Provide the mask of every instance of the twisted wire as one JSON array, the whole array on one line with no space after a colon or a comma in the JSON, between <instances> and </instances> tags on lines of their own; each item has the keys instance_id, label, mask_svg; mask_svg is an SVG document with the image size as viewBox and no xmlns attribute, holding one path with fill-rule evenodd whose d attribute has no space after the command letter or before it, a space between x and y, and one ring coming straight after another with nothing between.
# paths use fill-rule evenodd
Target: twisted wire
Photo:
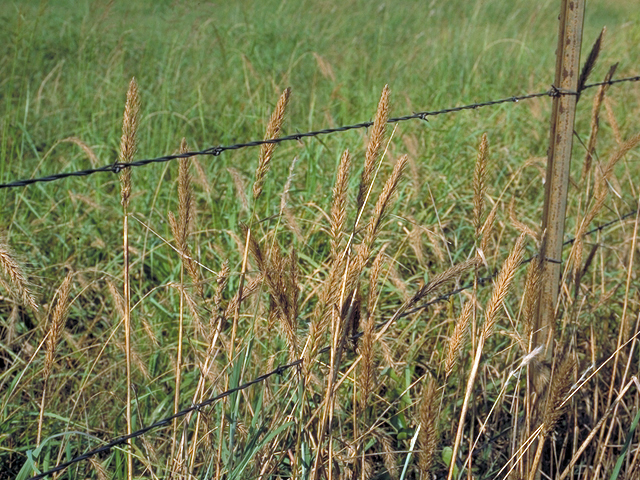
<instances>
[{"instance_id":1,"label":"twisted wire","mask_svg":"<svg viewBox=\"0 0 640 480\"><path fill-rule=\"evenodd\" d=\"M125 163L117 162L97 168L68 172L62 172L37 178L26 179L0 184L0 189L6 189L22 187L38 183L49 182L71 177L82 177L101 172L119 173L123 168L134 168L156 163L162 163L178 159L199 156L212 156L216 157L227 151L260 146L266 144L276 144L293 141L299 141L308 138L359 129L369 128L374 122L369 121L338 127L288 135L277 138L252 141L223 146L214 146L202 150L164 156ZM388 119L388 123L397 123L417 119L427 121L429 117L509 103L518 103L519 101L548 96L553 98L564 95L577 95L578 92L566 91L552 86L547 91L470 104L461 106L438 110L418 112L412 114ZM593 88L598 86L640 81L640 76L630 77L585 85L582 90Z\"/></svg>"}]
</instances>

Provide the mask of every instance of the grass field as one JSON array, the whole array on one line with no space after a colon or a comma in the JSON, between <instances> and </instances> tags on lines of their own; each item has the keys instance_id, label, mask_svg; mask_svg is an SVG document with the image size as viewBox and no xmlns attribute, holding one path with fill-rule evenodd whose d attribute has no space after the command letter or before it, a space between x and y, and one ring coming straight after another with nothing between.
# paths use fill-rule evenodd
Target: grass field
<instances>
[{"instance_id":1,"label":"grass field","mask_svg":"<svg viewBox=\"0 0 640 480\"><path fill-rule=\"evenodd\" d=\"M554 354L548 359L531 347L538 266L518 267L519 260L535 255L539 244L551 99L546 97L380 127L383 118L548 90L554 76L559 1L383 1L96 2L1 2L0 13L0 183L178 152L184 137L190 151L264 138L265 131L285 135L372 120L374 127L286 143L274 149L249 148L129 170L131 177L107 173L0 191L0 479L28 477L296 359L302 364L134 440L131 449L121 446L70 467L59 478L358 478L400 479L439 478L526 479L538 463L544 479L637 478L640 470L638 354L634 336L640 332L637 221L635 214L566 247ZM599 104L595 87L584 92L578 105L566 239L636 210L640 193L640 81L613 85ZM639 75L640 9L634 0L598 1L586 5L583 59L603 26L607 27L603 50L589 81L601 81L613 63L619 63L615 78ZM424 309L415 308L464 284L473 287ZM141 108L135 122L134 93L125 94L135 76ZM590 159L586 152L590 139L598 139ZM594 103L599 111L598 129L594 130ZM123 109L130 128L123 138Z\"/></svg>"}]
</instances>

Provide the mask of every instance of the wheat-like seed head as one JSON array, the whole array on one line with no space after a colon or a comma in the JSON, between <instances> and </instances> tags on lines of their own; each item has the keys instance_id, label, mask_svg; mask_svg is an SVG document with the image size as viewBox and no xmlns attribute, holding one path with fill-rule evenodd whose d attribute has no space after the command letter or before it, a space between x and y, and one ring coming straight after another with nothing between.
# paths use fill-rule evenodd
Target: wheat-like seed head
<instances>
[{"instance_id":1,"label":"wheat-like seed head","mask_svg":"<svg viewBox=\"0 0 640 480\"><path fill-rule=\"evenodd\" d=\"M16 260L8 245L0 241L0 264L5 274L11 282L10 286L0 279L9 293L13 293L13 287L17 292L22 304L30 307L37 312L38 308L35 298L31 292L29 283L21 266Z\"/></svg>"},{"instance_id":2,"label":"wheat-like seed head","mask_svg":"<svg viewBox=\"0 0 640 480\"><path fill-rule=\"evenodd\" d=\"M538 258L534 258L530 263L527 269L524 291L524 306L523 317L524 335L527 342L531 343L534 328L536 320L536 313L538 309L540 294L542 274L542 264ZM535 346L529 344L530 348Z\"/></svg>"},{"instance_id":3,"label":"wheat-like seed head","mask_svg":"<svg viewBox=\"0 0 640 480\"><path fill-rule=\"evenodd\" d=\"M487 252L489 242L494 225L498 207L499 203L497 201L493 208L489 212L485 221L480 231L481 239L480 244L480 248L481 252Z\"/></svg>"},{"instance_id":4,"label":"wheat-like seed head","mask_svg":"<svg viewBox=\"0 0 640 480\"><path fill-rule=\"evenodd\" d=\"M509 208L509 217L512 224L520 233L523 233L529 236L537 242L539 239L539 234L535 231L524 222L520 221L515 211L515 196L510 203Z\"/></svg>"},{"instance_id":5,"label":"wheat-like seed head","mask_svg":"<svg viewBox=\"0 0 640 480\"><path fill-rule=\"evenodd\" d=\"M547 436L554 430L556 425L562 414L565 407L563 404L564 400L569 392L572 384L572 373L575 367L575 360L568 354L557 370L553 372L553 376L549 390L543 416L543 429L542 433L543 437Z\"/></svg>"},{"instance_id":6,"label":"wheat-like seed head","mask_svg":"<svg viewBox=\"0 0 640 480\"><path fill-rule=\"evenodd\" d=\"M351 163L351 159L349 151L345 150L341 157L335 184L333 191L333 197L330 220L331 224L331 246L332 258L335 259L339 256L340 242L340 238L344 228L346 216L347 190Z\"/></svg>"},{"instance_id":7,"label":"wheat-like seed head","mask_svg":"<svg viewBox=\"0 0 640 480\"><path fill-rule=\"evenodd\" d=\"M464 342L464 338L466 334L468 327L475 305L475 297L466 302L463 308L450 339L447 354L445 361L445 375L448 380L453 370Z\"/></svg>"},{"instance_id":8,"label":"wheat-like seed head","mask_svg":"<svg viewBox=\"0 0 640 480\"><path fill-rule=\"evenodd\" d=\"M89 457L89 459L88 460L96 472L98 479L99 480L107 480L110 478L105 469L99 461L93 457Z\"/></svg>"},{"instance_id":9,"label":"wheat-like seed head","mask_svg":"<svg viewBox=\"0 0 640 480\"><path fill-rule=\"evenodd\" d=\"M438 413L437 398L437 387L434 379L429 378L423 390L422 399L420 405L419 418L421 430L418 436L420 447L418 455L418 463L421 475L420 478L425 480L431 478L429 474L433 461L438 442L437 431L437 417Z\"/></svg>"},{"instance_id":10,"label":"wheat-like seed head","mask_svg":"<svg viewBox=\"0 0 640 480\"><path fill-rule=\"evenodd\" d=\"M362 356L361 367L361 374L357 379L360 385L361 400L360 409L365 410L369 397L374 388L376 380L375 376L374 359L375 325L375 318L374 314L378 293L377 283L384 259L384 248L376 257L373 262L369 275L369 291L367 299L367 305L368 315L364 323L364 332L359 349Z\"/></svg>"},{"instance_id":11,"label":"wheat-like seed head","mask_svg":"<svg viewBox=\"0 0 640 480\"><path fill-rule=\"evenodd\" d=\"M481 263L481 259L477 256L475 256L470 259L455 265L435 276L426 284L416 292L410 301L410 304L414 304L425 297L436 291L448 282L459 277Z\"/></svg>"},{"instance_id":12,"label":"wheat-like seed head","mask_svg":"<svg viewBox=\"0 0 640 480\"><path fill-rule=\"evenodd\" d=\"M604 101L607 118L612 130L617 144L620 145L622 144L622 136L617 120L613 111L613 108L610 99L607 97L605 97Z\"/></svg>"},{"instance_id":13,"label":"wheat-like seed head","mask_svg":"<svg viewBox=\"0 0 640 480\"><path fill-rule=\"evenodd\" d=\"M132 161L137 149L137 131L139 123L139 117L140 103L138 87L136 80L132 78L128 90L123 119L123 124L120 148L120 163L128 163ZM131 193L131 168L124 168L121 173L120 177L121 187L121 202L124 208L128 208L129 201Z\"/></svg>"},{"instance_id":14,"label":"wheat-like seed head","mask_svg":"<svg viewBox=\"0 0 640 480\"><path fill-rule=\"evenodd\" d=\"M385 184L376 204L374 212L367 229L363 243L372 245L375 240L380 225L384 217L392 198L396 192L398 185L408 161L407 155L403 155L398 159L390 176Z\"/></svg>"},{"instance_id":15,"label":"wheat-like seed head","mask_svg":"<svg viewBox=\"0 0 640 480\"><path fill-rule=\"evenodd\" d=\"M255 181L253 187L253 196L254 200L258 198L262 191L266 175L270 167L271 160L276 147L276 143L269 143L261 146L258 164L255 176ZM286 88L282 94L268 123L264 139L266 140L274 139L279 137L291 91L291 88Z\"/></svg>"},{"instance_id":16,"label":"wheat-like seed head","mask_svg":"<svg viewBox=\"0 0 640 480\"><path fill-rule=\"evenodd\" d=\"M239 171L235 168L229 167L227 170L231 177L235 188L237 197L240 201L241 208L246 211L249 209L249 204L245 189L244 181Z\"/></svg>"},{"instance_id":17,"label":"wheat-like seed head","mask_svg":"<svg viewBox=\"0 0 640 480\"><path fill-rule=\"evenodd\" d=\"M474 204L473 217L476 236L478 238L482 225L482 220L484 212L484 204L486 192L486 181L488 157L488 141L486 133L482 135L475 166L473 183L474 195Z\"/></svg>"},{"instance_id":18,"label":"wheat-like seed head","mask_svg":"<svg viewBox=\"0 0 640 480\"><path fill-rule=\"evenodd\" d=\"M382 446L383 456L383 463L388 473L393 480L398 480L398 471L397 452L390 435L381 428L379 428L373 431L373 434Z\"/></svg>"},{"instance_id":19,"label":"wheat-like seed head","mask_svg":"<svg viewBox=\"0 0 640 480\"><path fill-rule=\"evenodd\" d=\"M357 199L357 208L358 212L362 208L367 192L369 189L376 163L379 157L384 138L387 123L389 115L389 101L390 91L388 85L385 85L382 92L371 133L365 157L365 164L362 173Z\"/></svg>"},{"instance_id":20,"label":"wheat-like seed head","mask_svg":"<svg viewBox=\"0 0 640 480\"><path fill-rule=\"evenodd\" d=\"M251 235L249 245L250 251L267 285L274 308L273 312L281 322L292 358L297 358L298 348L297 330L298 316L298 263L295 250L293 250L288 258L283 258L279 249L275 244L266 258L256 239Z\"/></svg>"},{"instance_id":21,"label":"wheat-like seed head","mask_svg":"<svg viewBox=\"0 0 640 480\"><path fill-rule=\"evenodd\" d=\"M186 250L186 245L193 221L193 206L194 202L193 197L192 179L190 169L190 158L181 158L179 161L178 184L178 188L179 208L178 212L179 226L179 235L176 239L181 250ZM185 138L183 138L180 146L179 153L182 154L188 152L188 146Z\"/></svg>"},{"instance_id":22,"label":"wheat-like seed head","mask_svg":"<svg viewBox=\"0 0 640 480\"><path fill-rule=\"evenodd\" d=\"M56 350L62 330L66 321L70 304L69 294L71 287L72 273L70 272L65 278L56 292L56 299L51 308L49 314L49 322L48 320L49 329L45 345L46 349L46 355L43 375L46 380L49 377L54 360Z\"/></svg>"},{"instance_id":23,"label":"wheat-like seed head","mask_svg":"<svg viewBox=\"0 0 640 480\"><path fill-rule=\"evenodd\" d=\"M526 234L521 234L509 255L503 265L496 279L491 297L485 309L485 321L482 332L482 335L485 340L489 337L497 320L499 311L506 296L510 288L513 278L521 260L524 249Z\"/></svg>"}]
</instances>

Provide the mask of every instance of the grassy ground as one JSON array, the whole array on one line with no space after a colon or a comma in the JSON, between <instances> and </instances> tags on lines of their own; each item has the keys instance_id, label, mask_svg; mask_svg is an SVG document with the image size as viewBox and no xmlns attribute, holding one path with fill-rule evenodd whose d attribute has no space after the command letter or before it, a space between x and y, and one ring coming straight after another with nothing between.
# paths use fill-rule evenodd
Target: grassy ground
<instances>
[{"instance_id":1,"label":"grassy ground","mask_svg":"<svg viewBox=\"0 0 640 480\"><path fill-rule=\"evenodd\" d=\"M501 269L522 231L528 233L522 256L534 255L541 215L550 100L542 98L389 126L383 140L380 169L363 209L357 199L373 128L283 144L276 149L259 196L253 188L261 155L257 148L192 159L193 218L182 246L170 224L169 211L181 221L189 204L176 162L133 169L128 218L129 259L124 254L120 177L107 173L0 191L2 205L0 371L0 479L45 469L128 431L161 420L181 408L242 383L297 357L304 364L133 442L133 475L137 478L313 478L427 478L427 472L446 477L463 407L468 404L455 474L478 478L522 478L534 459L535 443L519 462L520 448L540 423L546 425L541 470L552 478L613 478L615 463L622 457L621 478L634 478L639 467L634 421L640 403L635 342L617 349L636 334L639 306L634 216L585 239L583 245L567 251L557 335L558 353L548 363L537 357L522 366L529 353L532 273L517 269L514 280L482 284L433 307L400 317L374 341L370 327L449 290ZM270 1L195 5L189 2L2 2L0 12L0 182L106 165L119 158L126 87L135 75L141 101L136 160L176 152L184 136L192 150L261 138L282 91L292 89L281 133L289 134L373 119L384 84L391 86L391 117L548 89L553 80L558 1L468 2ZM591 168L584 168L596 88L585 93L579 102L567 224L569 238L587 218L588 228L631 212L637 206L640 150L637 146L621 157L604 180L608 159L640 130L640 83L612 86L601 108L597 146ZM584 34L585 52L606 24L606 41L591 81L601 80L612 63L619 62L617 77L636 75L640 29L637 4L630 1L588 3ZM127 478L127 450L121 447L69 468L68 478ZM333 193L342 154L348 147L353 158L342 208ZM382 187L406 153L406 166L383 213L376 203L389 191ZM483 132L489 140L487 173L474 183L474 170ZM486 261L454 276L449 268L473 258L481 243ZM348 318L366 332L358 342L340 342ZM413 296L449 271L447 284L419 299ZM124 265L130 265L131 307L122 298ZM127 351L131 352L132 410L127 416ZM604 367L584 384L579 379L591 364ZM176 252L186 244L196 262L191 263ZM130 314L132 327L128 348L123 320ZM540 388L527 379L550 376ZM479 369L473 375L473 360L479 350ZM491 297L503 290L504 304ZM576 384L571 400L559 406Z\"/></svg>"}]
</instances>

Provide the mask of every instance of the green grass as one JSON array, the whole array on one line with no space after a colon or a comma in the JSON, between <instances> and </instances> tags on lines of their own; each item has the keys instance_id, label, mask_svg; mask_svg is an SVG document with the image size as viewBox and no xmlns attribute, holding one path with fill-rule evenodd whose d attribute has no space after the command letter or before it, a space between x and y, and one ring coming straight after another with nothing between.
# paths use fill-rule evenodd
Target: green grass
<instances>
[{"instance_id":1,"label":"green grass","mask_svg":"<svg viewBox=\"0 0 640 480\"><path fill-rule=\"evenodd\" d=\"M134 75L140 84L142 109L137 159L175 152L184 136L193 150L262 138L270 114L282 90L293 88L283 132L287 134L372 120L383 85L392 88L391 117L549 89L554 76L558 2L504 1L469 2L273 1L200 4L193 2L61 2L2 2L0 40L0 182L106 165L117 160L126 87ZM72 304L51 376L38 467L43 469L99 444L85 436L62 432L81 431L107 441L126 429L123 334L108 281L122 291L122 213L118 176L106 173L2 191L1 235L25 267L41 308L39 314L22 307L3 287L0 302L0 468L0 478L14 478L35 448L45 354L37 350L47 331L47 312L67 271L75 271ZM490 142L488 206L500 205L486 258L492 270L501 266L517 236L508 212L512 200L518 220L537 230L542 215L544 160L518 170L527 159L546 155L551 99L543 98L398 124L362 222L366 221L396 158L407 152L410 161L396 201L373 250L386 246L390 273L380 277L381 291L374 315L378 322L387 318L424 282L474 253L472 171L481 135L486 132ZM238 173L250 198L259 150L245 149L197 159L206 177L194 170L197 219L189 244L202 267L207 302L197 305L205 319L215 291L215 274L228 259L231 273L223 304L238 291L244 244L242 225L250 222L263 248L278 243L285 255L296 249L299 267L301 335L303 340L329 266L328 212L340 154L349 147L354 157L347 225L355 222L355 196L369 132L361 130L279 145L261 198L244 210L230 168ZM178 211L176 162L134 169L130 227L134 344L141 363L134 365L134 425L146 425L172 414L181 259L164 241L174 244L166 214ZM320 356L305 389L292 372L208 408L193 473L198 478L257 478L268 457L273 463L272 479L291 475L291 457L299 463L292 475L305 479L317 449L305 422L324 396L327 356ZM441 453L452 445L473 351L468 340L453 379L443 380L442 360L463 302L459 297L424 314L400 320L382 337L395 362L377 352L379 386L366 418L382 422L363 444L375 474L386 479L380 438L386 438L398 453L399 474L416 428L424 375L434 375L442 390L435 474L447 472ZM638 279L632 276L629 293L625 293L633 236L633 223L626 222L588 240L601 246L576 298L563 296L564 335L577 362L576 379L591 361L601 362L614 352L623 309L632 324L638 311ZM485 350L473 407L473 436L493 405L497 406L472 464L475 478L491 478L509 459L512 438L500 434L521 416L525 379L511 380L506 397L497 395L524 353L513 341L525 276L521 272L505 305L507 313ZM207 380L205 398L287 361L287 345L280 325L269 317L269 291L264 285L240 310L238 357L228 358L224 347L213 360L216 374ZM583 59L603 25L607 26L605 46L590 81L600 81L612 63L619 62L617 77L638 75L639 9L633 0L609 2L589 1L585 23ZM565 456L542 467L553 475L563 468L604 412L612 370L609 366L579 391L548 450ZM637 206L638 147L618 163L611 185L621 196L610 195L595 224L628 212ZM137 478L168 477L171 428L149 433L148 445L135 441ZM608 93L624 139L640 131L640 83L613 86ZM353 409L352 379L342 385L334 428L337 465L355 469L344 450L355 443ZM195 332L185 308L188 329L181 404L192 404L206 350L206 336ZM632 386L615 418L620 422L608 445L623 445L638 407L638 391ZM584 184L571 186L566 237L575 231L588 197ZM598 452L605 448L604 473L613 470L620 450L593 442L577 465L596 466ZM289 203L299 234L280 213L280 198L293 158L298 157ZM578 106L576 133L587 142L594 89L584 94ZM118 450L97 459L113 478L125 478L126 454ZM598 148L603 163L616 145L612 128L603 111ZM70 469L69 478L98 478L96 467L84 462ZM585 149L575 140L572 179L579 181ZM632 479L636 442L622 471ZM345 353L343 372L359 357L353 349ZM637 352L628 350L631 375L638 372ZM410 478L419 478L414 455L407 470ZM249 261L248 281L257 277L255 262ZM492 289L477 291L483 306ZM231 317L224 325L225 342L231 334ZM79 140L91 150L94 160L78 145ZM530 238L526 255L537 250ZM143 321L158 341L152 344Z\"/></svg>"}]
</instances>

